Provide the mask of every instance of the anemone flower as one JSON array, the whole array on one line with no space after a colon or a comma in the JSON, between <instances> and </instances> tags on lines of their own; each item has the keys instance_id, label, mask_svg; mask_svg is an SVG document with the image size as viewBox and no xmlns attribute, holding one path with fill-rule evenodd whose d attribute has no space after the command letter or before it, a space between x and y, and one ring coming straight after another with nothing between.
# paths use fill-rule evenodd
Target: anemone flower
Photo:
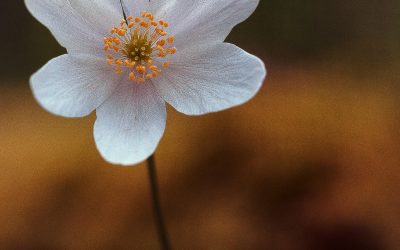
<instances>
[{"instance_id":1,"label":"anemone flower","mask_svg":"<svg viewBox=\"0 0 400 250\"><path fill-rule=\"evenodd\" d=\"M126 16L121 9L120 1L114 0L25 0L26 5L33 16L49 29L60 44L67 49L67 54L52 59L31 77L30 83L35 97L42 107L54 114L66 117L84 117L96 110L97 119L94 126L94 136L97 147L103 157L108 161L115 164L128 165L139 163L153 154L164 132L166 123L166 102L178 111L188 115L200 115L219 111L245 103L258 92L266 75L264 64L260 59L231 44L223 42L234 26L249 17L258 5L259 0L125 0Z\"/></svg>"}]
</instances>

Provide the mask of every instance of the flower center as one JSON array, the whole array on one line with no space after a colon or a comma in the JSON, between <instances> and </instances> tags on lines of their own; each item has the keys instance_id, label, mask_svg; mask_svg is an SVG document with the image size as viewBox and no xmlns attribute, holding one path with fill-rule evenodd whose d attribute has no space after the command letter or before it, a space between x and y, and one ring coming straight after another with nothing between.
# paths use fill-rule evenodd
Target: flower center
<instances>
[{"instance_id":1,"label":"flower center","mask_svg":"<svg viewBox=\"0 0 400 250\"><path fill-rule=\"evenodd\" d=\"M167 33L165 30L169 25L167 22L161 19L157 21L151 13L144 11L141 16L134 18L130 16L120 22L119 27L114 27L111 31L111 37L104 37L104 50L106 53L108 65L115 67L115 72L119 75L126 71L129 72L128 77L129 80L139 83L145 82L147 79L151 79L157 77L162 72L161 68L165 69L169 67L169 63L166 59L167 56L175 54L177 50L174 46L173 48L174 36L167 37Z\"/></svg>"}]
</instances>

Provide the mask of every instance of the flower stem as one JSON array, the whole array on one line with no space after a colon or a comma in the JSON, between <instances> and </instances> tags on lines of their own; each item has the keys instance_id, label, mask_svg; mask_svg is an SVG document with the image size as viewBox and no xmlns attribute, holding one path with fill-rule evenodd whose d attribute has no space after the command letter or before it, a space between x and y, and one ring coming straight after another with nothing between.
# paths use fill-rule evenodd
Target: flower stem
<instances>
[{"instance_id":1,"label":"flower stem","mask_svg":"<svg viewBox=\"0 0 400 250\"><path fill-rule=\"evenodd\" d=\"M122 0L120 0L120 4L121 6L124 19L125 20L127 20L127 17L125 12L124 7Z\"/></svg>"},{"instance_id":2,"label":"flower stem","mask_svg":"<svg viewBox=\"0 0 400 250\"><path fill-rule=\"evenodd\" d=\"M148 159L147 161L148 165L148 170L150 183L152 199L158 233L161 249L166 250L171 250L170 246L168 236L165 225L161 207L160 205L160 201L157 181L156 168L154 157L154 155L151 155Z\"/></svg>"}]
</instances>

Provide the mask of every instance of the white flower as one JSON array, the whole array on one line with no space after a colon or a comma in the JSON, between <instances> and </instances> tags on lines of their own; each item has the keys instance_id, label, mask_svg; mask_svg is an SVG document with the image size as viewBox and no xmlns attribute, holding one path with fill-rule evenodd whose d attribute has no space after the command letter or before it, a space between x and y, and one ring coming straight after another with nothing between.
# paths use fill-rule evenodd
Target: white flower
<instances>
[{"instance_id":1,"label":"white flower","mask_svg":"<svg viewBox=\"0 0 400 250\"><path fill-rule=\"evenodd\" d=\"M67 117L84 117L96 109L97 119L94 126L94 136L98 149L106 160L112 163L126 165L135 164L144 160L154 152L164 132L166 121L165 101L182 113L190 115L199 115L223 110L244 103L254 96L260 88L267 72L262 61L232 44L223 42L233 27L250 16L258 4L259 0L150 0L125 0L127 14L131 15L124 21L119 0L25 0L28 9L40 22L47 26L60 44L67 49L68 54L54 58L31 77L31 86L35 97L45 109L55 114Z\"/></svg>"}]
</instances>

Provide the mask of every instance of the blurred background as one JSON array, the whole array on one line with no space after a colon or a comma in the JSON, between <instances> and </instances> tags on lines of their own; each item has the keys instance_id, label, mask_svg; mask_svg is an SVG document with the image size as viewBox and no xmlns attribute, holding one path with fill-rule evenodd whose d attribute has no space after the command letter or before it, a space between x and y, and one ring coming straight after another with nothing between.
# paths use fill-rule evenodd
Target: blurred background
<instances>
[{"instance_id":1,"label":"blurred background","mask_svg":"<svg viewBox=\"0 0 400 250\"><path fill-rule=\"evenodd\" d=\"M269 74L262 90L253 100L243 106L219 113L198 117L184 116L169 107L167 128L156 155L163 209L174 249L365 250L400 250L400 130L400 93L398 85L400 78L400 2L396 0L344 0L332 1L310 0L261 0L260 6L251 18L234 29L228 40L265 60ZM0 94L0 249L159 249L152 211L146 164L125 168L107 164L96 150L92 134L94 115L83 119L66 119L54 116L41 109L32 96L28 82L29 76L50 59L65 52L47 30L28 13L22 1L0 1L1 33Z\"/></svg>"}]
</instances>

